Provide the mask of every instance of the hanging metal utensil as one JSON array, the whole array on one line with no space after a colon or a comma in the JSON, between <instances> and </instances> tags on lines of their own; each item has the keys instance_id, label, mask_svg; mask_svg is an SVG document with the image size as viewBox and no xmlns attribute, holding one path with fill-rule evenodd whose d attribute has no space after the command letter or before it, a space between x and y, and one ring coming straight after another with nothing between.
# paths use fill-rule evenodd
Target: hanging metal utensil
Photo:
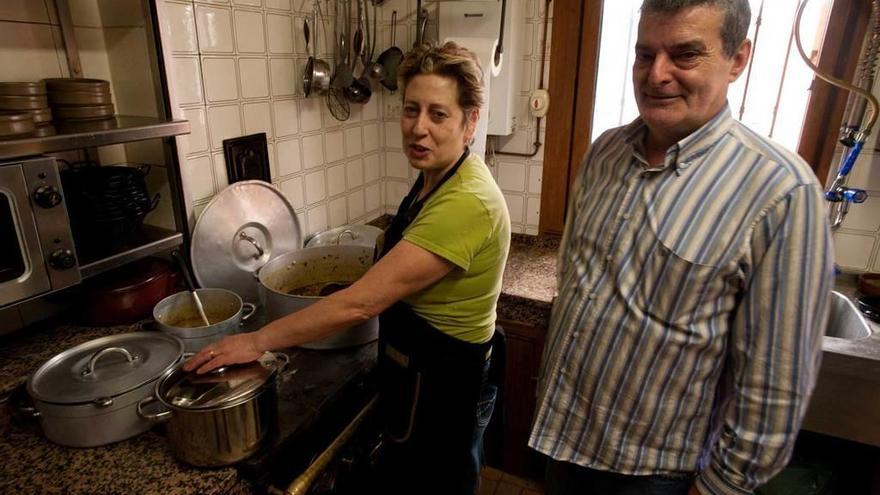
<instances>
[{"instance_id":1,"label":"hanging metal utensil","mask_svg":"<svg viewBox=\"0 0 880 495\"><path fill-rule=\"evenodd\" d=\"M369 55L368 59L365 63L365 73L371 80L379 82L385 77L385 67L374 59L375 51L377 43L377 18L378 16L376 3L374 1L373 5L372 34L368 29Z\"/></svg>"},{"instance_id":2,"label":"hanging metal utensil","mask_svg":"<svg viewBox=\"0 0 880 495\"><path fill-rule=\"evenodd\" d=\"M303 23L303 29L306 48L306 51L309 55L303 74L303 88L305 96L307 97L311 95L312 82L314 78L314 67L315 57L311 55L309 46L310 42L310 32L308 20L306 17Z\"/></svg>"},{"instance_id":3,"label":"hanging metal utensil","mask_svg":"<svg viewBox=\"0 0 880 495\"><path fill-rule=\"evenodd\" d=\"M345 21L343 32L340 36L339 40L338 53L340 60L332 76L331 84L334 88L343 89L351 85L353 80L352 67L349 65L350 61L348 42L350 35L350 27L351 7L350 0L345 0Z\"/></svg>"},{"instance_id":4,"label":"hanging metal utensil","mask_svg":"<svg viewBox=\"0 0 880 495\"><path fill-rule=\"evenodd\" d=\"M350 106L349 102L344 95L342 90L331 87L326 96L325 102L332 116L339 121L347 121L350 117Z\"/></svg>"},{"instance_id":5,"label":"hanging metal utensil","mask_svg":"<svg viewBox=\"0 0 880 495\"><path fill-rule=\"evenodd\" d=\"M398 67L404 56L402 50L395 45L397 10L392 11L391 30L391 47L382 52L376 61L384 68L384 75L379 82L390 91L396 91L398 87L397 78Z\"/></svg>"},{"instance_id":6,"label":"hanging metal utensil","mask_svg":"<svg viewBox=\"0 0 880 495\"><path fill-rule=\"evenodd\" d=\"M353 103L364 104L370 100L372 92L369 79L365 76L365 66L361 68L363 69L360 73L360 76L354 79L350 86L345 89L345 95L347 99ZM356 0L358 9L358 26L354 40L354 51L356 59L360 59L363 52L363 32L361 24L363 23L364 17L361 0Z\"/></svg>"},{"instance_id":7,"label":"hanging metal utensil","mask_svg":"<svg viewBox=\"0 0 880 495\"><path fill-rule=\"evenodd\" d=\"M428 9L422 9L421 12L420 21L417 27L417 37L415 46L421 45L424 41L425 32L427 25L429 14Z\"/></svg>"},{"instance_id":8,"label":"hanging metal utensil","mask_svg":"<svg viewBox=\"0 0 880 495\"><path fill-rule=\"evenodd\" d=\"M307 97L313 93L319 95L325 94L330 85L330 77L331 71L328 63L318 57L318 38L316 35L313 47L313 52L307 62L303 75L303 86L304 92ZM310 30L308 21L306 18L303 29L307 52L309 51L310 37ZM313 8L313 24L317 29L318 11L319 7L316 1Z\"/></svg>"},{"instance_id":9,"label":"hanging metal utensil","mask_svg":"<svg viewBox=\"0 0 880 495\"><path fill-rule=\"evenodd\" d=\"M363 53L364 33L362 28L363 18L363 12L361 0L355 0L357 7L357 27L354 34L352 44L354 50L351 64L353 73L355 72L355 68Z\"/></svg>"}]
</instances>

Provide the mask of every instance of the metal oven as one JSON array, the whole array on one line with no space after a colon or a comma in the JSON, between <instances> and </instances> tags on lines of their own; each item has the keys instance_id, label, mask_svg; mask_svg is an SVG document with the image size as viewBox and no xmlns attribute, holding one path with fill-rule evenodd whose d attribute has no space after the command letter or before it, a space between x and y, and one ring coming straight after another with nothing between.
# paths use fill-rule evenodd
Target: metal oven
<instances>
[{"instance_id":1,"label":"metal oven","mask_svg":"<svg viewBox=\"0 0 880 495\"><path fill-rule=\"evenodd\" d=\"M8 305L76 284L81 278L55 158L48 157L32 157L13 161L0 163L0 308Z\"/></svg>"}]
</instances>

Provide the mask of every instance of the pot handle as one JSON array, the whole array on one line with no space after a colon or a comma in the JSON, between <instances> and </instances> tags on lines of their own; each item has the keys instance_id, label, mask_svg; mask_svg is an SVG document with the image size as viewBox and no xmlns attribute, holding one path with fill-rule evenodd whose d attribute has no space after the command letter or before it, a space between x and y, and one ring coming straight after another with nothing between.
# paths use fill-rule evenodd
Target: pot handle
<instances>
[{"instance_id":1,"label":"pot handle","mask_svg":"<svg viewBox=\"0 0 880 495\"><path fill-rule=\"evenodd\" d=\"M256 305L252 303L246 302L242 303L243 310L243 314L241 320L241 325L256 312Z\"/></svg>"},{"instance_id":2,"label":"pot handle","mask_svg":"<svg viewBox=\"0 0 880 495\"><path fill-rule=\"evenodd\" d=\"M95 367L99 359L107 354L116 353L124 355L130 364L140 359L139 355L130 353L127 349L120 347L107 347L99 351L92 355L85 369L80 372L83 377L87 377L94 373Z\"/></svg>"},{"instance_id":3,"label":"pot handle","mask_svg":"<svg viewBox=\"0 0 880 495\"><path fill-rule=\"evenodd\" d=\"M155 414L144 411L144 406L158 400L153 394L140 400L137 405L137 413L140 417L149 421L154 421L158 422L170 419L173 411L169 409L163 411Z\"/></svg>"},{"instance_id":4,"label":"pot handle","mask_svg":"<svg viewBox=\"0 0 880 495\"><path fill-rule=\"evenodd\" d=\"M0 404L9 403L15 412L23 416L31 419L40 417L41 413L35 407L32 402L26 402L23 400L16 400L13 396L14 391L3 396L2 400L0 400Z\"/></svg>"},{"instance_id":5,"label":"pot handle","mask_svg":"<svg viewBox=\"0 0 880 495\"><path fill-rule=\"evenodd\" d=\"M239 234L239 240L245 241L249 243L253 246L257 253L258 254L253 255L253 259L260 259L264 254L264 249L260 244L255 238L250 236L246 232L242 231Z\"/></svg>"},{"instance_id":6,"label":"pot handle","mask_svg":"<svg viewBox=\"0 0 880 495\"><path fill-rule=\"evenodd\" d=\"M289 366L290 362L290 357L286 354L282 352L274 352L273 355L276 359L283 361L278 368L280 373Z\"/></svg>"}]
</instances>

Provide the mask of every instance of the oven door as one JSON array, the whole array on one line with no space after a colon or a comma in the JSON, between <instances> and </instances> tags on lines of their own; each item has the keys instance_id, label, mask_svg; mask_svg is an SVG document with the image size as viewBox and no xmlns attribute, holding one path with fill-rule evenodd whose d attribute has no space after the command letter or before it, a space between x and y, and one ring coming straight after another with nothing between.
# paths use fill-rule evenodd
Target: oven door
<instances>
[{"instance_id":1,"label":"oven door","mask_svg":"<svg viewBox=\"0 0 880 495\"><path fill-rule=\"evenodd\" d=\"M32 210L22 164L0 166L0 307L50 290L51 285L43 258L36 224Z\"/></svg>"}]
</instances>

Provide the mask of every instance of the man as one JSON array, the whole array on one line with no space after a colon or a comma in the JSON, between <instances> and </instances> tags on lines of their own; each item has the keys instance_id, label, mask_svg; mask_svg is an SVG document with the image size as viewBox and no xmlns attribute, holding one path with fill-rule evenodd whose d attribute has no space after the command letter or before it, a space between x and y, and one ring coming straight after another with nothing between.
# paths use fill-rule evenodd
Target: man
<instances>
[{"instance_id":1,"label":"man","mask_svg":"<svg viewBox=\"0 0 880 495\"><path fill-rule=\"evenodd\" d=\"M748 494L787 464L818 370L832 274L832 253L821 186L802 159L733 120L726 102L728 86L744 71L752 46L746 38L750 17L748 0L644 0L639 26L633 80L640 117L629 125L606 132L592 145L575 185L560 251L558 290L545 349L536 418L529 444L550 457L547 473L547 494Z\"/></svg>"}]
</instances>

